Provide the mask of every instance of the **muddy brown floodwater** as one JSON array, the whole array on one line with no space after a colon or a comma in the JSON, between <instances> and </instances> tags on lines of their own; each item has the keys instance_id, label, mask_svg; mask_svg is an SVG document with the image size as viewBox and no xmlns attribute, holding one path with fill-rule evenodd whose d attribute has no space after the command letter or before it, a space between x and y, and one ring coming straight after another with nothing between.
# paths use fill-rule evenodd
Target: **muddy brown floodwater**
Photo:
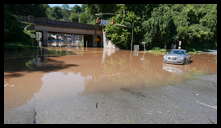
<instances>
[{"instance_id":1,"label":"muddy brown floodwater","mask_svg":"<svg viewBox=\"0 0 221 128\"><path fill-rule=\"evenodd\" d=\"M216 60L217 56L208 54L200 54L192 56L192 63L187 65L179 65L163 64L162 62L163 56L140 52L135 54L125 50L116 50L96 48L79 49L71 48L48 48L53 52L41 51L36 54L28 54L20 56L16 54L10 55L6 53L4 60L4 103L5 111L12 109L25 104L35 96L41 99L53 100L54 99L60 99L65 96L70 95L74 96L77 95L84 95L91 93L110 91L129 88L143 88L165 86L169 84L178 83L191 78L196 75L217 73L217 65ZM67 52L71 54L64 54Z\"/></svg>"}]
</instances>

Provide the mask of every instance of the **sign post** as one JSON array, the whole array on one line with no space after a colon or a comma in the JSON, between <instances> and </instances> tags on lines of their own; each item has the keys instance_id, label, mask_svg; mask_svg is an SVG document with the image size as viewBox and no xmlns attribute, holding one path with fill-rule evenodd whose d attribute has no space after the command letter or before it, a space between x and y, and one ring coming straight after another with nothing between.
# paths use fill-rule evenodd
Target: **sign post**
<instances>
[{"instance_id":1,"label":"sign post","mask_svg":"<svg viewBox=\"0 0 221 128\"><path fill-rule=\"evenodd\" d=\"M132 31L131 44L131 51L132 51L133 39L133 33L134 21L132 24Z\"/></svg>"},{"instance_id":2,"label":"sign post","mask_svg":"<svg viewBox=\"0 0 221 128\"><path fill-rule=\"evenodd\" d=\"M134 56L138 56L139 49L139 45L134 45L133 54Z\"/></svg>"},{"instance_id":3,"label":"sign post","mask_svg":"<svg viewBox=\"0 0 221 128\"><path fill-rule=\"evenodd\" d=\"M42 42L41 41L42 37L42 33L40 32L36 32L36 39L38 42L39 47L42 47Z\"/></svg>"},{"instance_id":4,"label":"sign post","mask_svg":"<svg viewBox=\"0 0 221 128\"><path fill-rule=\"evenodd\" d=\"M144 47L144 51L146 51L146 50L145 46L146 42L142 42L142 43Z\"/></svg>"},{"instance_id":5,"label":"sign post","mask_svg":"<svg viewBox=\"0 0 221 128\"><path fill-rule=\"evenodd\" d=\"M181 49L181 43L183 42L179 41L179 45L178 49Z\"/></svg>"}]
</instances>

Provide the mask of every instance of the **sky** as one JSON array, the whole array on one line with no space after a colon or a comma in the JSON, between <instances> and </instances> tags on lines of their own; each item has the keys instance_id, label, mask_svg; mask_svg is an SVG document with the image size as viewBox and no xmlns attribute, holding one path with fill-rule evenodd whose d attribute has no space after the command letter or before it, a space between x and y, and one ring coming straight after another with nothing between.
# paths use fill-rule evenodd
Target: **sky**
<instances>
[{"instance_id":1,"label":"sky","mask_svg":"<svg viewBox=\"0 0 221 128\"><path fill-rule=\"evenodd\" d=\"M47 4L51 7L58 6L62 6L64 4ZM72 7L76 5L80 5L81 7L81 4L68 4L70 8L71 7Z\"/></svg>"}]
</instances>

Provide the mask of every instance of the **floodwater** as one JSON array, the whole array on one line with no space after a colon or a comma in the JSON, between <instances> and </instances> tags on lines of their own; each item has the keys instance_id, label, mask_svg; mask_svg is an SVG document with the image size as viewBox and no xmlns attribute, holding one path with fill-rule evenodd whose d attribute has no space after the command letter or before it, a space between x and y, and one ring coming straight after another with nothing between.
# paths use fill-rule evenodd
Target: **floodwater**
<instances>
[{"instance_id":1,"label":"floodwater","mask_svg":"<svg viewBox=\"0 0 221 128\"><path fill-rule=\"evenodd\" d=\"M20 52L10 54L5 52L4 61L4 105L5 111L24 105L35 97L37 99L43 101L63 100L67 97L86 95L90 93L105 92L128 88L149 88L169 85L181 82L189 79L196 75L207 74L212 74L217 72L217 56L209 54L198 54L192 56L192 63L187 65L181 65L163 64L162 62L163 56L150 54L149 53L139 52L134 53L126 50L120 50L96 48L77 49L73 48L50 48L27 53Z\"/></svg>"}]
</instances>

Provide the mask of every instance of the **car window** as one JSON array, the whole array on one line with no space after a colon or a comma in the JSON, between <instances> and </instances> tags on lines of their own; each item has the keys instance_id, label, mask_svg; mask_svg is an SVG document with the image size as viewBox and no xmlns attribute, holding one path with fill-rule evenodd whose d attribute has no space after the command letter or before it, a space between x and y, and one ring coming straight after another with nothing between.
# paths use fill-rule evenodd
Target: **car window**
<instances>
[{"instance_id":1,"label":"car window","mask_svg":"<svg viewBox=\"0 0 221 128\"><path fill-rule=\"evenodd\" d=\"M179 54L181 55L185 54L185 52L180 50L173 50L169 53L175 54Z\"/></svg>"}]
</instances>

